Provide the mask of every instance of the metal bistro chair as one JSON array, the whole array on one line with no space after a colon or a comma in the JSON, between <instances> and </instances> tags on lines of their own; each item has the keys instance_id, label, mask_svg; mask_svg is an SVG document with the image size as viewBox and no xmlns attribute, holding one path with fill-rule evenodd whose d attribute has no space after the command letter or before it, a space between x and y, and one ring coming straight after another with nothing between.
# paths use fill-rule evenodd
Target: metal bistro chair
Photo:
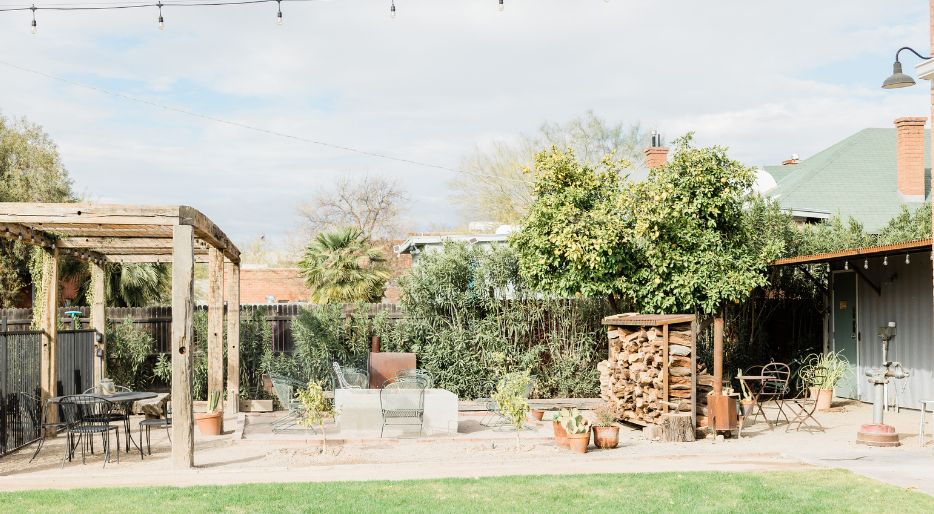
<instances>
[{"instance_id":1,"label":"metal bistro chair","mask_svg":"<svg viewBox=\"0 0 934 514\"><path fill-rule=\"evenodd\" d=\"M786 432L789 431L794 423L798 424L796 431L798 431L809 422L813 422L813 428L818 429L822 432L825 432L825 427L813 416L817 408L818 398L817 394L812 394L810 388L807 383L801 382L798 393L794 398L787 399L785 402L791 412L792 416L786 428ZM813 371L809 378L811 382L821 383L824 377L823 373L817 371Z\"/></svg>"},{"instance_id":2,"label":"metal bistro chair","mask_svg":"<svg viewBox=\"0 0 934 514\"><path fill-rule=\"evenodd\" d=\"M336 381L335 386L344 389L366 389L369 385L369 378L366 373L361 370L354 368L342 366L336 362L333 362L332 365Z\"/></svg>"},{"instance_id":3,"label":"metal bistro chair","mask_svg":"<svg viewBox=\"0 0 934 514\"><path fill-rule=\"evenodd\" d=\"M111 402L116 405L116 409L107 415L110 423L117 422L122 422L124 426L124 430L126 435L126 452L129 453L130 449L130 413L131 407L127 404ZM98 384L89 388L83 392L84 395L92 395L100 397L104 397L102 386ZM115 385L113 389L117 392L133 392L127 386Z\"/></svg>"},{"instance_id":4,"label":"metal bistro chair","mask_svg":"<svg viewBox=\"0 0 934 514\"><path fill-rule=\"evenodd\" d=\"M20 391L18 399L19 402L18 406L24 418L29 420L34 430L37 429L40 435L37 447L32 457L29 462L31 463L37 456L43 446L45 438L45 432L49 430L59 431L67 428L67 423L60 417L60 421L52 423L47 422L47 414L50 407L58 408L57 405L47 401L44 409L40 400L34 396Z\"/></svg>"},{"instance_id":5,"label":"metal bistro chair","mask_svg":"<svg viewBox=\"0 0 934 514\"><path fill-rule=\"evenodd\" d=\"M143 437L143 431L145 428L145 438L148 454L151 455L151 428L165 428L170 444L171 442L171 428L172 424L171 409L171 401L165 403L164 417L156 418L147 418L139 422L139 445L141 460L143 457L143 451L142 447Z\"/></svg>"},{"instance_id":6,"label":"metal bistro chair","mask_svg":"<svg viewBox=\"0 0 934 514\"><path fill-rule=\"evenodd\" d=\"M109 414L118 409L116 404L100 397L89 395L74 395L61 398L59 402L65 421L68 425L67 429L66 452L62 460L62 468L66 459L70 461L73 456L75 448L80 444L82 451L82 464L85 464L85 448L91 444L94 434L100 434L103 442L104 458L104 467L110 460L110 431L115 431L117 439L117 461L119 464L120 431L118 426L111 425L108 419Z\"/></svg>"},{"instance_id":7,"label":"metal bistro chair","mask_svg":"<svg viewBox=\"0 0 934 514\"><path fill-rule=\"evenodd\" d=\"M783 407L786 399L790 391L789 383L791 376L790 367L786 364L778 362L772 362L763 366L761 373L762 375L770 378L764 381L759 396L760 402L773 401L776 403L779 412L776 414L775 423L779 421L779 416L784 416L787 422L791 423ZM766 418L766 422L770 421Z\"/></svg>"},{"instance_id":8,"label":"metal bistro chair","mask_svg":"<svg viewBox=\"0 0 934 514\"><path fill-rule=\"evenodd\" d=\"M395 381L414 381L426 389L431 389L434 385L434 381L432 375L428 372L422 369L409 369L405 370L398 371Z\"/></svg>"},{"instance_id":9,"label":"metal bistro chair","mask_svg":"<svg viewBox=\"0 0 934 514\"><path fill-rule=\"evenodd\" d=\"M272 428L274 432L289 429L295 427L300 421L304 414L304 409L301 403L295 399L295 394L296 390L307 386L300 381L289 377L273 373L269 373L269 377L280 405L288 411L286 415L272 422Z\"/></svg>"},{"instance_id":10,"label":"metal bistro chair","mask_svg":"<svg viewBox=\"0 0 934 514\"><path fill-rule=\"evenodd\" d=\"M382 420L380 436L382 439L386 425L397 426L419 426L419 437L422 433L424 421L424 403L425 389L420 387L412 387L412 383L394 382L380 390L380 401Z\"/></svg>"}]
</instances>

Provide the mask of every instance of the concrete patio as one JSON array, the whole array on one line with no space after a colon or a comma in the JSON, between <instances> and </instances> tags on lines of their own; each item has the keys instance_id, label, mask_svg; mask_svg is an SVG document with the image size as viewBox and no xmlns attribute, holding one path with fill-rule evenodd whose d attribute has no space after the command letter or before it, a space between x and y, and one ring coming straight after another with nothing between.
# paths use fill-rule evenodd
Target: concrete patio
<instances>
[{"instance_id":1,"label":"concrete patio","mask_svg":"<svg viewBox=\"0 0 934 514\"><path fill-rule=\"evenodd\" d=\"M549 423L538 423L522 433L518 452L513 431L482 427L480 412L461 412L458 434L417 438L412 434L389 438L353 437L330 428L328 452L322 452L320 435L306 429L272 433L270 423L278 414L245 414L225 420L229 430L221 437L205 438L196 433L196 467L188 472L171 469L170 447L164 431L153 431L153 454L140 461L139 453L121 454L121 461L102 467L100 455L90 458L86 466L72 461L60 469L64 437L49 441L37 460L30 464L31 447L0 459L0 490L110 486L227 484L234 483L438 478L541 474L686 471L768 471L817 467L842 468L885 482L934 494L934 443L921 448L918 442L918 411L887 412L886 421L898 428L903 446L895 448L872 448L854 444L858 425L871 420L871 407L857 402L838 402L832 412L818 413L818 419L828 428L825 433L785 431L784 423L771 431L761 420L745 429L743 439L705 440L689 443L666 443L645 440L637 428L623 427L619 449L593 450L582 456L553 446Z\"/></svg>"}]
</instances>

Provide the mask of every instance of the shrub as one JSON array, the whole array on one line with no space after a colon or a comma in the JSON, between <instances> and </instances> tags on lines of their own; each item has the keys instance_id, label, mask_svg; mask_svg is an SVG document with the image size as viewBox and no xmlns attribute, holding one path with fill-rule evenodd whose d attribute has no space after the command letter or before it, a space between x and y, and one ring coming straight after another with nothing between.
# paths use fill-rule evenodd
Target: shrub
<instances>
[{"instance_id":1,"label":"shrub","mask_svg":"<svg viewBox=\"0 0 934 514\"><path fill-rule=\"evenodd\" d=\"M125 386L135 390L141 389L151 383L152 375L146 367L147 359L153 351L154 345L154 339L150 334L137 328L132 319L127 319L119 324L112 324L108 326L107 342L107 375L117 384Z\"/></svg>"}]
</instances>

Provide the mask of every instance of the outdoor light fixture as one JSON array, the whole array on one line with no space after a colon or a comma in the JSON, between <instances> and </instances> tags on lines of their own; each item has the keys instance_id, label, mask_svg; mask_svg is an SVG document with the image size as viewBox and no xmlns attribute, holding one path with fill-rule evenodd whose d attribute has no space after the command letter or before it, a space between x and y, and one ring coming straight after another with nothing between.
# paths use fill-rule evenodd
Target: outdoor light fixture
<instances>
[{"instance_id":1,"label":"outdoor light fixture","mask_svg":"<svg viewBox=\"0 0 934 514\"><path fill-rule=\"evenodd\" d=\"M916 55L918 58L927 60L932 58L929 56L923 56L913 49L909 47L901 47L896 53L896 58L893 67L893 74L884 81L881 88L888 89L893 89L914 86L916 81L910 76L903 73L901 64L899 60L899 55L903 50L907 50Z\"/></svg>"},{"instance_id":2,"label":"outdoor light fixture","mask_svg":"<svg viewBox=\"0 0 934 514\"><path fill-rule=\"evenodd\" d=\"M499 11L503 11L504 9L504 0L499 0L498 3L498 9Z\"/></svg>"},{"instance_id":3,"label":"outdoor light fixture","mask_svg":"<svg viewBox=\"0 0 934 514\"><path fill-rule=\"evenodd\" d=\"M281 9L281 0L277 0L277 5L278 9L276 23L281 26L283 23L283 17Z\"/></svg>"},{"instance_id":4,"label":"outdoor light fixture","mask_svg":"<svg viewBox=\"0 0 934 514\"><path fill-rule=\"evenodd\" d=\"M905 263L906 264L910 264L910 254L906 254Z\"/></svg>"},{"instance_id":5,"label":"outdoor light fixture","mask_svg":"<svg viewBox=\"0 0 934 514\"><path fill-rule=\"evenodd\" d=\"M849 270L849 266L848 261L845 261L844 269L847 270Z\"/></svg>"},{"instance_id":6,"label":"outdoor light fixture","mask_svg":"<svg viewBox=\"0 0 934 514\"><path fill-rule=\"evenodd\" d=\"M157 7L159 12L158 21L158 26L159 30L163 30L165 29L165 25L164 20L161 9L163 5L161 1L157 3Z\"/></svg>"},{"instance_id":7,"label":"outdoor light fixture","mask_svg":"<svg viewBox=\"0 0 934 514\"><path fill-rule=\"evenodd\" d=\"M867 258L864 262L864 269L868 270L869 268L868 260Z\"/></svg>"},{"instance_id":8,"label":"outdoor light fixture","mask_svg":"<svg viewBox=\"0 0 934 514\"><path fill-rule=\"evenodd\" d=\"M888 264L887 256L885 256L883 261L883 265L885 266L889 265Z\"/></svg>"},{"instance_id":9,"label":"outdoor light fixture","mask_svg":"<svg viewBox=\"0 0 934 514\"><path fill-rule=\"evenodd\" d=\"M396 16L396 7L394 3L394 0L392 0L391 5L390 12L391 18L395 18Z\"/></svg>"},{"instance_id":10,"label":"outdoor light fixture","mask_svg":"<svg viewBox=\"0 0 934 514\"><path fill-rule=\"evenodd\" d=\"M31 32L34 36L37 32L37 22L35 16L35 12L37 9L34 4L30 8L31 12L32 10Z\"/></svg>"}]
</instances>

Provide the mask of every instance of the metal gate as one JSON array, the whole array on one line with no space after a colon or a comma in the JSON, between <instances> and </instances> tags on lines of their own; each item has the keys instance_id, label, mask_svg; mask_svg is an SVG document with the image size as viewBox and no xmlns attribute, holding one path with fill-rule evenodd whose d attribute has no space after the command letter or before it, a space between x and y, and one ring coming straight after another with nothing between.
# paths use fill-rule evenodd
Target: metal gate
<instances>
[{"instance_id":1,"label":"metal gate","mask_svg":"<svg viewBox=\"0 0 934 514\"><path fill-rule=\"evenodd\" d=\"M27 331L11 332L0 331L0 456L9 453L38 439L40 435L41 426L35 422L38 407L32 399L40 397L40 381L42 332Z\"/></svg>"},{"instance_id":2,"label":"metal gate","mask_svg":"<svg viewBox=\"0 0 934 514\"><path fill-rule=\"evenodd\" d=\"M95 336L97 331L91 330L58 330L56 364L56 395L63 395L80 394L93 386L94 379Z\"/></svg>"}]
</instances>

